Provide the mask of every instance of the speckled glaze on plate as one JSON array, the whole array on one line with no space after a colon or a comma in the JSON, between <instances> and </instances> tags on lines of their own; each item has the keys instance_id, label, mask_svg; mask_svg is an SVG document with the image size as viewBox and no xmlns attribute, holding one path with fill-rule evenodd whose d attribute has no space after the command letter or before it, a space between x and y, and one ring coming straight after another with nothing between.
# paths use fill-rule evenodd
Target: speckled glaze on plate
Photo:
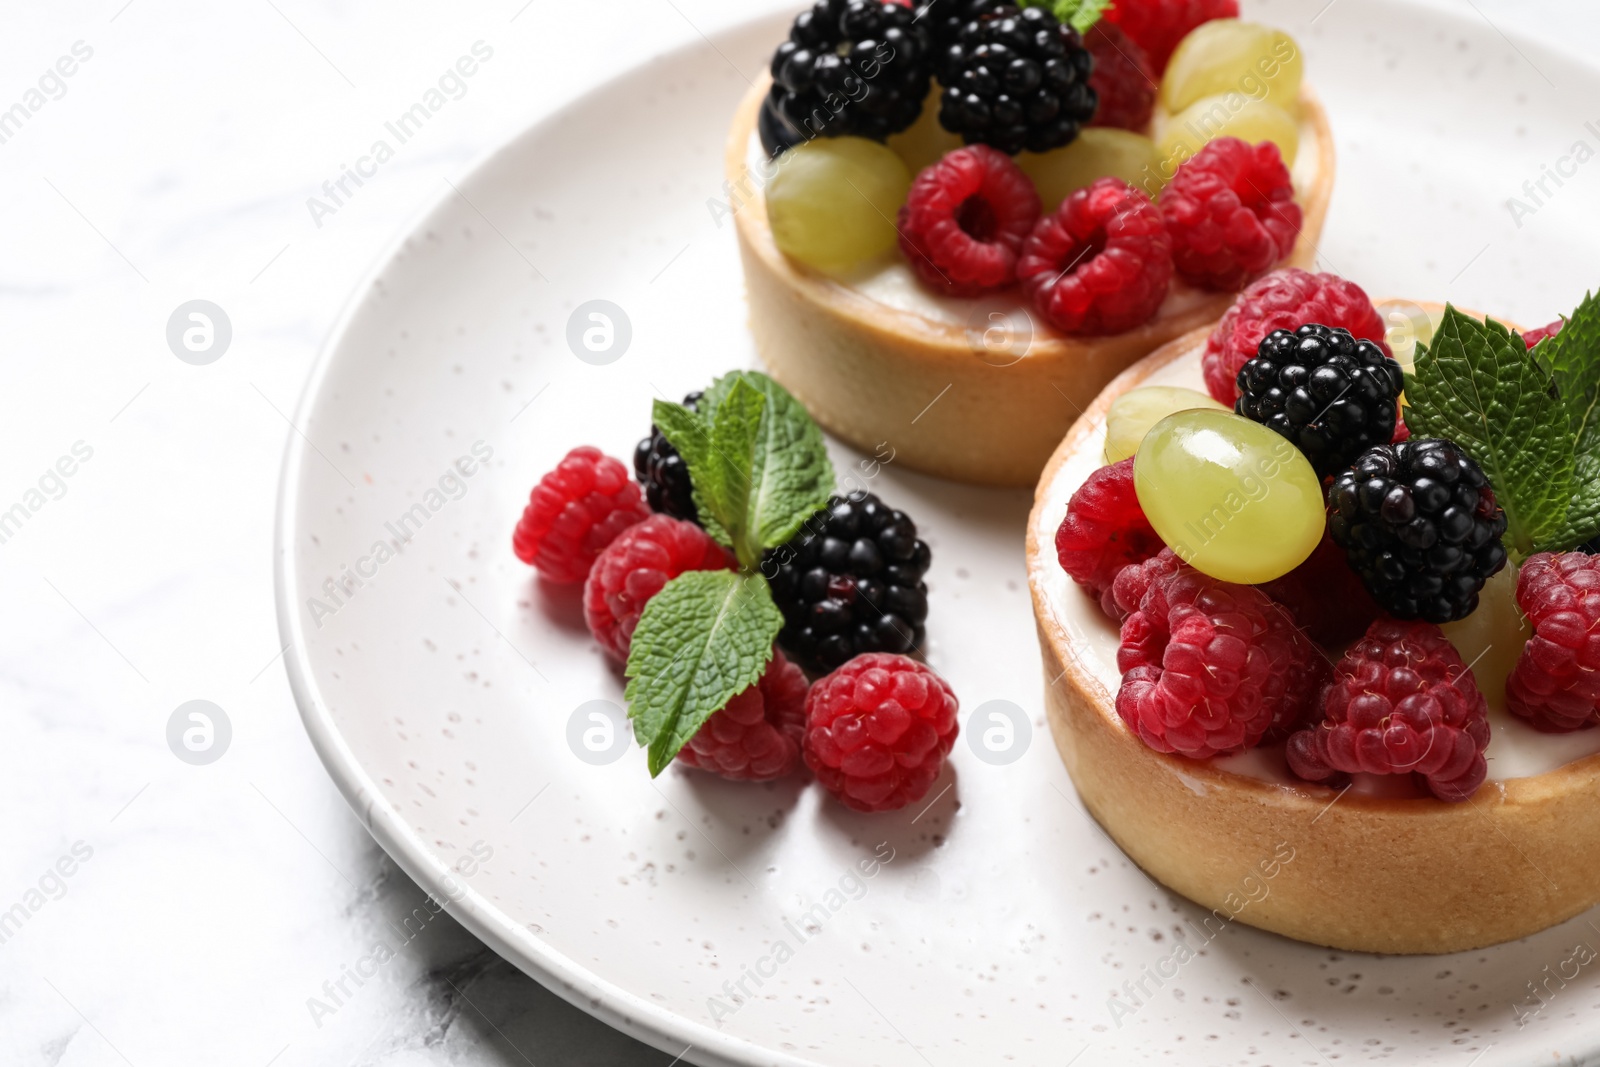
<instances>
[{"instance_id":1,"label":"speckled glaze on plate","mask_svg":"<svg viewBox=\"0 0 1600 1067\"><path fill-rule=\"evenodd\" d=\"M1600 930L1583 917L1523 942L1456 956L1404 959L1330 952L1217 920L1147 880L1085 815L1048 740L1022 548L1031 494L959 487L901 471L891 460L896 427L885 425L879 458L836 447L836 466L914 515L934 550L928 656L962 698L964 735L927 806L877 818L851 815L802 782L743 787L672 769L652 783L631 745L604 764L582 742L604 743L596 701L621 704L621 680L585 635L576 591L540 587L509 551L510 532L532 482L573 444L593 443L624 457L645 428L652 396L678 397L725 369L752 363L732 228L724 216L720 150L733 107L784 31L786 19L766 18L638 69L511 140L432 206L350 302L308 384L285 461L278 530L278 604L290 678L312 741L350 803L393 858L498 952L572 1001L688 1063L801 1065L1430 1063L1483 1066L1589 1062L1600 995ZM1521 188L1591 135L1570 102L1600 97L1596 72L1465 16L1373 0L1254 5L1245 12L1295 33L1330 112L1342 165L1323 247L1323 264L1381 291L1502 309L1517 321L1545 322L1580 298L1600 236L1591 175L1582 169L1534 206ZM566 338L574 311L596 299L622 307L632 327L627 350L609 363L577 359ZM1425 908L1428 901L1375 901L1373 907ZM1533 206L1512 218L1507 196Z\"/></svg>"}]
</instances>

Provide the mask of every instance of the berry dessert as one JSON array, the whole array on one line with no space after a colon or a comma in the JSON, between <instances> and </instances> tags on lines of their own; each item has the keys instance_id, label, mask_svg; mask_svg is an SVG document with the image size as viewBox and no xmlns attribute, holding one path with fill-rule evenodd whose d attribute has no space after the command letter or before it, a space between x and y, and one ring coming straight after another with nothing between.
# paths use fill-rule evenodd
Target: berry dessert
<instances>
[{"instance_id":1,"label":"berry dessert","mask_svg":"<svg viewBox=\"0 0 1600 1067\"><path fill-rule=\"evenodd\" d=\"M731 216L739 239L755 340L764 363L829 431L862 448L890 438L900 462L916 470L983 485L1030 486L1068 426L1114 375L1165 342L1216 320L1243 290L1277 266L1310 262L1331 195L1335 156L1325 114L1302 79L1303 61L1297 42L1272 27L1240 20L1234 0L819 0L800 15L737 111L727 144L723 196L708 203L716 223Z\"/></svg>"},{"instance_id":2,"label":"berry dessert","mask_svg":"<svg viewBox=\"0 0 1600 1067\"><path fill-rule=\"evenodd\" d=\"M622 463L589 446L576 448L539 481L513 533L514 552L552 582L583 583L584 622L598 646L626 674L628 713L653 777L672 763L738 781L765 781L797 774L805 764L840 802L863 813L895 810L922 799L942 770L957 734L957 701L949 686L921 661L928 611L926 582L932 556L911 518L865 490L836 494L834 472L820 430L796 400L766 374L734 371L677 404L656 401L649 434L635 446L635 483Z\"/></svg>"},{"instance_id":3,"label":"berry dessert","mask_svg":"<svg viewBox=\"0 0 1600 1067\"><path fill-rule=\"evenodd\" d=\"M1373 303L1357 285L1333 276L1281 269L1250 284L1218 323L1168 343L1112 382L1069 432L1040 479L1026 545L1053 736L1085 806L1139 866L1171 888L1224 916L1337 949L1399 953L1450 953L1522 937L1559 923L1600 902L1600 684L1600 558L1587 548L1600 533L1600 436L1590 424L1600 378L1600 301L1590 298L1558 324L1525 334L1456 307ZM1271 891L1242 910L1232 904L1241 874L1274 857ZM1372 908L1372 901L1427 900L1427 908ZM1182 45L1167 70L1186 62Z\"/></svg>"}]
</instances>

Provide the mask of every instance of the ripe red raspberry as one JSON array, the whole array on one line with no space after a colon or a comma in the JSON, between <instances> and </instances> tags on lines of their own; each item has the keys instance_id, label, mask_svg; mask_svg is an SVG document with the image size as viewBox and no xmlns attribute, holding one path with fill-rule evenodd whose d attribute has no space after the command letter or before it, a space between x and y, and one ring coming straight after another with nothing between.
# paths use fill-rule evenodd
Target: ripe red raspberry
<instances>
[{"instance_id":1,"label":"ripe red raspberry","mask_svg":"<svg viewBox=\"0 0 1600 1067\"><path fill-rule=\"evenodd\" d=\"M1322 722L1293 734L1286 749L1292 772L1308 781L1329 782L1346 773L1421 774L1435 797L1452 802L1467 799L1487 777L1483 751L1490 738L1486 701L1456 649L1436 625L1420 621L1401 621L1385 617L1374 622L1364 637L1346 652L1334 668L1334 679L1322 698Z\"/></svg>"},{"instance_id":2,"label":"ripe red raspberry","mask_svg":"<svg viewBox=\"0 0 1600 1067\"><path fill-rule=\"evenodd\" d=\"M1267 140L1253 146L1235 137L1221 137L1210 142L1183 164L1160 194L1160 207L1172 240L1174 265L1180 277L1201 288L1220 291L1239 290L1289 254L1300 232L1303 212L1294 200L1291 176L1275 144Z\"/></svg>"},{"instance_id":3,"label":"ripe red raspberry","mask_svg":"<svg viewBox=\"0 0 1600 1067\"><path fill-rule=\"evenodd\" d=\"M1057 555L1063 569L1098 601L1105 613L1114 619L1122 618L1113 594L1113 581L1125 566L1142 562L1159 552L1165 546L1143 512L1136 495L1133 474L1133 456L1114 464L1103 466L1091 474L1070 499L1066 514L1054 538Z\"/></svg>"},{"instance_id":4,"label":"ripe red raspberry","mask_svg":"<svg viewBox=\"0 0 1600 1067\"><path fill-rule=\"evenodd\" d=\"M787 776L799 768L808 684L802 671L774 648L772 658L758 683L740 692L702 725L675 757L678 762L734 780L767 780Z\"/></svg>"},{"instance_id":5,"label":"ripe red raspberry","mask_svg":"<svg viewBox=\"0 0 1600 1067\"><path fill-rule=\"evenodd\" d=\"M1150 121L1157 88L1154 72L1143 49L1115 24L1103 18L1091 27L1082 40L1095 60L1089 85L1098 95L1097 109L1089 125L1118 128L1144 132Z\"/></svg>"},{"instance_id":6,"label":"ripe red raspberry","mask_svg":"<svg viewBox=\"0 0 1600 1067\"><path fill-rule=\"evenodd\" d=\"M814 684L806 701L806 723L803 748L806 763L826 789L848 807L865 812L891 811L922 799L938 775L957 736L957 700L948 684L929 668L904 656L884 653L860 654Z\"/></svg>"},{"instance_id":7,"label":"ripe red raspberry","mask_svg":"<svg viewBox=\"0 0 1600 1067\"><path fill-rule=\"evenodd\" d=\"M513 534L513 547L518 558L534 567L547 579L561 584L584 581L599 553L623 531L651 515L638 485L631 480L625 465L588 445L572 449L555 469L544 475L534 489Z\"/></svg>"},{"instance_id":8,"label":"ripe red raspberry","mask_svg":"<svg viewBox=\"0 0 1600 1067\"><path fill-rule=\"evenodd\" d=\"M1531 349L1539 342L1550 336L1558 334L1565 324L1565 320L1559 319L1551 323L1523 332L1522 336L1527 348Z\"/></svg>"},{"instance_id":9,"label":"ripe red raspberry","mask_svg":"<svg viewBox=\"0 0 1600 1067\"><path fill-rule=\"evenodd\" d=\"M1173 272L1172 245L1158 211L1146 196L1119 179L1107 176L1067 196L1055 213L1040 220L1025 243L1016 273L1023 290L1036 310L1059 331L1076 334L1117 334L1142 324L1155 314L1165 297Z\"/></svg>"},{"instance_id":10,"label":"ripe red raspberry","mask_svg":"<svg viewBox=\"0 0 1600 1067\"><path fill-rule=\"evenodd\" d=\"M649 600L672 579L687 571L732 569L731 556L696 524L656 514L623 532L596 560L584 592L584 611L588 627L603 649L620 661L627 661L632 635Z\"/></svg>"},{"instance_id":11,"label":"ripe red raspberry","mask_svg":"<svg viewBox=\"0 0 1600 1067\"><path fill-rule=\"evenodd\" d=\"M1118 0L1104 13L1103 20L1118 25L1145 50L1154 73L1158 75L1164 72L1171 55L1182 38L1203 22L1220 18L1237 18L1239 14L1238 0Z\"/></svg>"},{"instance_id":12,"label":"ripe red raspberry","mask_svg":"<svg viewBox=\"0 0 1600 1067\"><path fill-rule=\"evenodd\" d=\"M1404 420L1403 413L1403 407L1397 416L1395 431L1390 444L1397 444L1409 440L1411 436L1410 431Z\"/></svg>"},{"instance_id":13,"label":"ripe red raspberry","mask_svg":"<svg viewBox=\"0 0 1600 1067\"><path fill-rule=\"evenodd\" d=\"M950 296L971 296L1014 283L1018 256L1042 209L1034 184L1009 156L987 145L979 144L957 149L918 174L899 213L900 246L917 275L931 287Z\"/></svg>"},{"instance_id":14,"label":"ripe red raspberry","mask_svg":"<svg viewBox=\"0 0 1600 1067\"><path fill-rule=\"evenodd\" d=\"M1517 602L1534 630L1505 686L1508 709L1542 731L1565 732L1600 723L1600 557L1576 551L1564 553L1540 553L1527 558L1517 579Z\"/></svg>"},{"instance_id":15,"label":"ripe red raspberry","mask_svg":"<svg viewBox=\"0 0 1600 1067\"><path fill-rule=\"evenodd\" d=\"M1115 709L1128 726L1153 750L1201 759L1253 747L1269 733L1283 733L1301 723L1326 672L1326 660L1294 626L1287 612L1257 588L1219 581L1180 563L1169 548L1144 563L1125 567L1113 585L1119 607L1129 613L1122 623L1118 665L1123 674Z\"/></svg>"},{"instance_id":16,"label":"ripe red raspberry","mask_svg":"<svg viewBox=\"0 0 1600 1067\"><path fill-rule=\"evenodd\" d=\"M1232 407L1238 397L1236 378L1243 365L1256 356L1261 340L1278 328L1293 331L1310 322L1348 330L1354 338L1371 340L1391 356L1385 340L1385 324L1365 292L1354 283L1329 273L1315 274L1293 267L1272 271L1249 285L1222 316L1208 339L1201 363L1209 393L1219 402Z\"/></svg>"},{"instance_id":17,"label":"ripe red raspberry","mask_svg":"<svg viewBox=\"0 0 1600 1067\"><path fill-rule=\"evenodd\" d=\"M1340 647L1360 636L1381 613L1381 609L1348 563L1346 553L1325 533L1323 539L1306 560L1288 574L1259 586L1270 598L1287 607L1304 634L1323 646Z\"/></svg>"}]
</instances>

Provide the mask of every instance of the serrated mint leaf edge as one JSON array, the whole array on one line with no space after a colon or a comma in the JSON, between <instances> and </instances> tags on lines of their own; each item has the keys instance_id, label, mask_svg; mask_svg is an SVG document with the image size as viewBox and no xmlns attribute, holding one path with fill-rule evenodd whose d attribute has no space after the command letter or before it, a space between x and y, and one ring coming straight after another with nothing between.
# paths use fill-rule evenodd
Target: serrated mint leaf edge
<instances>
[{"instance_id":1,"label":"serrated mint leaf edge","mask_svg":"<svg viewBox=\"0 0 1600 1067\"><path fill-rule=\"evenodd\" d=\"M762 575L727 571L690 571L673 579L649 601L635 631L626 669L628 680L625 695L637 742L646 749L651 777L658 776L705 721L734 696L759 680L770 658L772 646L783 621ZM714 666L718 643L737 640L735 622L746 624L745 650L734 652L742 661L726 680L705 692L692 704L697 674ZM698 596L715 603L706 627L686 632L672 610ZM659 716L651 716L653 690L658 686L666 688L663 697L668 706ZM666 676L688 655L686 676ZM664 665L654 663L659 657L668 659ZM647 715L660 721L646 722Z\"/></svg>"},{"instance_id":2,"label":"serrated mint leaf edge","mask_svg":"<svg viewBox=\"0 0 1600 1067\"><path fill-rule=\"evenodd\" d=\"M1566 410L1552 393L1549 372L1527 352L1520 338L1494 319L1480 322L1447 304L1444 317L1429 343L1417 345L1414 371L1406 380L1407 422L1416 438L1437 437L1453 441L1483 468L1508 519L1508 536L1518 553L1524 556L1562 527L1571 499L1573 461ZM1508 368L1517 368L1520 387L1508 411L1490 411L1483 392L1509 384L1499 372ZM1464 421L1446 406L1447 399L1466 410ZM1530 374L1544 381L1528 387ZM1485 375L1479 365L1492 362Z\"/></svg>"},{"instance_id":3,"label":"serrated mint leaf edge","mask_svg":"<svg viewBox=\"0 0 1600 1067\"><path fill-rule=\"evenodd\" d=\"M756 481L761 475L758 455L766 402L765 395L740 378L721 397L712 416L711 452L706 461L711 469L716 471L720 494L711 505L730 539L729 544L742 566L751 568L759 557L760 547L751 538L751 500L757 490Z\"/></svg>"},{"instance_id":4,"label":"serrated mint leaf edge","mask_svg":"<svg viewBox=\"0 0 1600 1067\"><path fill-rule=\"evenodd\" d=\"M705 460L711 449L712 427L705 415L673 402L657 399L652 404L652 421L669 443L679 452L690 474L693 499L702 525L713 539L724 545L730 544L730 537L720 521L713 505L723 488L716 482L718 472L711 469Z\"/></svg>"},{"instance_id":5,"label":"serrated mint leaf edge","mask_svg":"<svg viewBox=\"0 0 1600 1067\"><path fill-rule=\"evenodd\" d=\"M1574 459L1572 498L1562 527L1534 547L1540 551L1569 549L1600 534L1600 411L1596 411L1600 395L1600 298L1587 291L1583 300L1571 314L1563 317L1562 331L1539 342L1532 353L1549 371L1557 383L1571 424Z\"/></svg>"}]
</instances>

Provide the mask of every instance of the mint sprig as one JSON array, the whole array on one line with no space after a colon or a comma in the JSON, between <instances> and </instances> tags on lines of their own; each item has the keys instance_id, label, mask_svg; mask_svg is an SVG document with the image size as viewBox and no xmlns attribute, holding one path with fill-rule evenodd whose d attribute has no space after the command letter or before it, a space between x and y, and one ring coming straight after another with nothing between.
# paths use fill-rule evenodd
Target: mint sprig
<instances>
[{"instance_id":1,"label":"mint sprig","mask_svg":"<svg viewBox=\"0 0 1600 1067\"><path fill-rule=\"evenodd\" d=\"M1482 323L1449 305L1429 344L1417 343L1414 373L1406 379L1406 421L1415 437L1447 438L1466 451L1484 470L1506 515L1509 547L1523 557L1548 542L1562 530L1573 495L1574 453L1568 414L1551 373L1528 353L1520 337L1492 318Z\"/></svg>"},{"instance_id":2,"label":"mint sprig","mask_svg":"<svg viewBox=\"0 0 1600 1067\"><path fill-rule=\"evenodd\" d=\"M1038 6L1048 8L1060 23L1072 26L1080 35L1086 33L1103 15L1112 6L1112 0L1023 0L1023 6Z\"/></svg>"},{"instance_id":3,"label":"mint sprig","mask_svg":"<svg viewBox=\"0 0 1600 1067\"><path fill-rule=\"evenodd\" d=\"M1584 300L1565 321L1560 332L1539 342L1532 354L1553 376L1567 412L1574 456L1573 494L1563 526L1538 548L1553 547L1567 548L1583 542L1600 533L1600 403L1600 299L1588 292Z\"/></svg>"},{"instance_id":4,"label":"mint sprig","mask_svg":"<svg viewBox=\"0 0 1600 1067\"><path fill-rule=\"evenodd\" d=\"M733 552L739 571L692 571L673 579L650 600L633 635L627 666L629 711L639 743L646 748L651 776L658 775L710 716L761 676L783 620L759 567L765 551L789 542L805 521L826 505L834 489L834 472L820 431L799 403L767 375L749 371L732 373L714 382L694 410L657 400L653 413L654 423L682 456L689 473L698 514L708 534Z\"/></svg>"}]
</instances>

